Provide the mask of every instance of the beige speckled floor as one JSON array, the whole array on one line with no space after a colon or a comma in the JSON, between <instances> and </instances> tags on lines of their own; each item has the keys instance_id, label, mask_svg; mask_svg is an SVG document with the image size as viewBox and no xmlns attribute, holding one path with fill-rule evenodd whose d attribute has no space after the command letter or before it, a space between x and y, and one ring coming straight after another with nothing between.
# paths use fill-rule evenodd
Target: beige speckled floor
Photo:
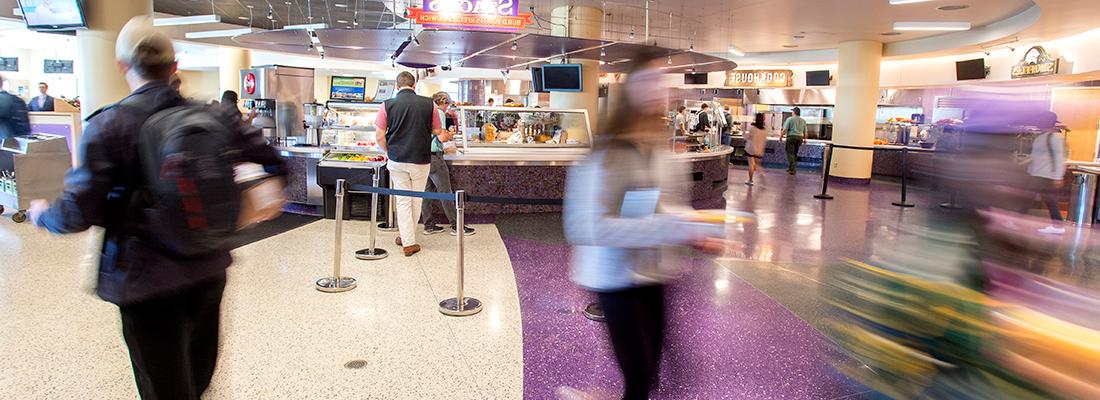
<instances>
[{"instance_id":1,"label":"beige speckled floor","mask_svg":"<svg viewBox=\"0 0 1100 400\"><path fill-rule=\"evenodd\" d=\"M351 222L345 225L344 273L359 279L360 287L345 294L323 294L313 289L315 279L332 272L333 221L320 221L237 250L223 305L223 337L220 363L207 399L331 398L382 399L444 398L451 399L521 398L523 392L522 339L519 300L509 258L500 236L493 225L477 226L478 234L467 239L467 292L487 303L482 314L465 318L444 317L437 310L438 300L454 296L454 237L444 234L421 238L425 251L409 259L395 253L381 261L367 262L354 259L350 252L366 246L366 223ZM91 239L87 234L57 237L5 218L0 221L0 363L6 371L0 375L0 398L136 398L136 393L115 307L90 294L92 270L79 266ZM392 233L380 233L379 246L396 253ZM366 360L366 367L348 370L342 365L351 360Z\"/></svg>"}]
</instances>

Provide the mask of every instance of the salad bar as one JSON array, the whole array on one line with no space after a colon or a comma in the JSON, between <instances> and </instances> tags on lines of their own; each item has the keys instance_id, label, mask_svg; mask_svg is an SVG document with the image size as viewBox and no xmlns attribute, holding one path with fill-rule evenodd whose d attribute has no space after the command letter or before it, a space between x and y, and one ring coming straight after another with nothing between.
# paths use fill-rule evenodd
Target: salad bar
<instances>
[{"instance_id":1,"label":"salad bar","mask_svg":"<svg viewBox=\"0 0 1100 400\"><path fill-rule=\"evenodd\" d=\"M323 201L325 218L335 218L336 210L335 191L337 179L345 179L348 184L353 185L372 184L374 174L379 174L380 187L388 187L388 172L385 167L387 159L385 153L372 147L341 147L327 151L322 157L318 164L317 183L323 190ZM369 195L352 193L348 194L343 215L348 219L370 219L370 208ZM385 219L382 210L388 210L389 196L381 196L377 212L380 219Z\"/></svg>"}]
</instances>

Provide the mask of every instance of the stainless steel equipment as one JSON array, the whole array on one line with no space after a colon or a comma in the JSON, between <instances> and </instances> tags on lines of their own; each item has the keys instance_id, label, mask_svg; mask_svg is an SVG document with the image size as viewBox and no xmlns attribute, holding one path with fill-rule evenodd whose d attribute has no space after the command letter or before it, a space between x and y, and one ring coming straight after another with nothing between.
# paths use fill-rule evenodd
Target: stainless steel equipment
<instances>
[{"instance_id":1,"label":"stainless steel equipment","mask_svg":"<svg viewBox=\"0 0 1100 400\"><path fill-rule=\"evenodd\" d=\"M307 145L311 141L305 131L303 104L314 102L314 69L267 65L241 70L241 98L245 100L245 105L250 106L265 117L261 123L265 126L273 126L273 135L268 137L277 145L288 145L303 144Z\"/></svg>"},{"instance_id":2,"label":"stainless steel equipment","mask_svg":"<svg viewBox=\"0 0 1100 400\"><path fill-rule=\"evenodd\" d=\"M1100 169L1088 167L1078 167L1073 172L1074 181L1071 184L1071 193L1069 215L1069 220L1079 225L1088 226L1093 224L1096 219L1097 180L1100 173Z\"/></svg>"},{"instance_id":3,"label":"stainless steel equipment","mask_svg":"<svg viewBox=\"0 0 1100 400\"><path fill-rule=\"evenodd\" d=\"M322 134L328 110L326 106L322 104L312 103L307 103L303 105L304 112L305 142L299 142L300 145L319 146L322 144Z\"/></svg>"}]
</instances>

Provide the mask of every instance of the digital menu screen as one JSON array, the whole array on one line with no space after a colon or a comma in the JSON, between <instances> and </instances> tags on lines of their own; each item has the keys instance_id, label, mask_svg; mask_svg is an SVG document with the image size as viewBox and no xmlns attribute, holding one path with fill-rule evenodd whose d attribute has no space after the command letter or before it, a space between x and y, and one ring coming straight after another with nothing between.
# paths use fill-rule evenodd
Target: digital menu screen
<instances>
[{"instance_id":1,"label":"digital menu screen","mask_svg":"<svg viewBox=\"0 0 1100 400\"><path fill-rule=\"evenodd\" d=\"M336 101L365 102L366 78L358 77L332 77L330 92L330 99Z\"/></svg>"},{"instance_id":2,"label":"digital menu screen","mask_svg":"<svg viewBox=\"0 0 1100 400\"><path fill-rule=\"evenodd\" d=\"M82 8L80 0L19 0L19 5L28 28L34 30L52 30L77 28L86 26Z\"/></svg>"}]
</instances>

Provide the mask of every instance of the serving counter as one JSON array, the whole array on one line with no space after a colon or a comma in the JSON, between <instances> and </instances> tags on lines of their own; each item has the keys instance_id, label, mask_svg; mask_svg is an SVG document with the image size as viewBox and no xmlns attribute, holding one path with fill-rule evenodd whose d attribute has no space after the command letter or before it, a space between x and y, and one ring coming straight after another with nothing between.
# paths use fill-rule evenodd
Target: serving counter
<instances>
[{"instance_id":1,"label":"serving counter","mask_svg":"<svg viewBox=\"0 0 1100 400\"><path fill-rule=\"evenodd\" d=\"M901 145L874 145L872 171L872 175L888 177L901 177L903 170ZM807 139L799 149L799 167L819 170L823 167L824 154L829 140ZM763 160L764 165L774 167L786 167L787 163L785 144L776 137L769 137L765 149ZM918 176L914 172L919 171L931 164L934 153L927 149L916 146L909 146L913 151L909 152L908 159L906 163L911 178ZM744 149L746 140L741 136L732 136L731 141L734 161L747 163L747 157Z\"/></svg>"}]
</instances>

